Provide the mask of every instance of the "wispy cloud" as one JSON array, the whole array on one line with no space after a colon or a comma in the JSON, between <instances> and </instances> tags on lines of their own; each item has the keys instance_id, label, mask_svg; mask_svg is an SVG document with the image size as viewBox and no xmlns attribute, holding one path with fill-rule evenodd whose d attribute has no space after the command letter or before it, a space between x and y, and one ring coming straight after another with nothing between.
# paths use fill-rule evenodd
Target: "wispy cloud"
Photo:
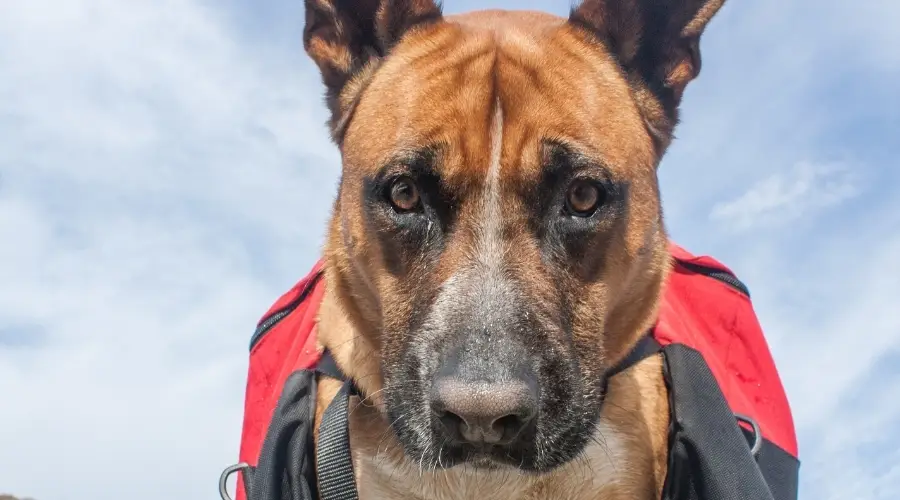
<instances>
[{"instance_id":1,"label":"wispy cloud","mask_svg":"<svg viewBox=\"0 0 900 500\"><path fill-rule=\"evenodd\" d=\"M300 50L300 7L282 0L234 1L216 4L194 0L32 0L4 3L0 19L0 283L0 429L0 488L41 500L147 498L212 498L219 469L237 457L248 335L259 316L317 257L338 173L338 155L327 139L319 78ZM900 201L896 198L898 143L900 52L895 26L900 4L890 0L799 2L731 0L703 40L704 70L687 94L679 137L660 169L668 224L675 239L694 251L712 253L730 265L748 282L791 399L801 439L803 498L889 499L900 486L897 383L900 340L900 267ZM569 3L546 0L531 6L564 14ZM482 7L471 2L446 2L452 12ZM491 6L520 8L500 0Z\"/></svg>"},{"instance_id":2,"label":"wispy cloud","mask_svg":"<svg viewBox=\"0 0 900 500\"><path fill-rule=\"evenodd\" d=\"M837 165L818 165L804 162L796 164L790 171L775 173L757 182L734 200L718 203L713 207L709 218L721 223L729 229L739 231L758 226L765 226L789 224L803 217L811 217L817 212L841 203L859 194L860 188L852 170L846 167Z\"/></svg>"},{"instance_id":3,"label":"wispy cloud","mask_svg":"<svg viewBox=\"0 0 900 500\"><path fill-rule=\"evenodd\" d=\"M315 260L337 171L336 156L327 139L317 75L259 48L239 45L236 33L220 13L200 2L162 1L65 1L9 2L0 17L0 229L0 326L4 332L0 341L0 489L45 500L77 498L201 498L213 496L218 470L236 458L249 334L262 311Z\"/></svg>"}]
</instances>

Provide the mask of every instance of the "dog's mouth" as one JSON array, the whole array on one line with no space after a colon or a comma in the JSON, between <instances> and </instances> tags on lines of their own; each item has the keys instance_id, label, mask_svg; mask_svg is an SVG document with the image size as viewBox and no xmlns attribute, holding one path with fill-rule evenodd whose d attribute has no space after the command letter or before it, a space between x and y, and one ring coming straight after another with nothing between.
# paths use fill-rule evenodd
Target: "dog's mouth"
<instances>
[{"instance_id":1,"label":"dog's mouth","mask_svg":"<svg viewBox=\"0 0 900 500\"><path fill-rule=\"evenodd\" d=\"M453 429L449 429L438 419L434 429L434 438L442 440L443 446L439 447L436 459L440 467L447 468L462 464L478 469L487 470L493 470L505 468L529 469L534 461L534 448L533 443L537 442L536 425L531 424L501 444L468 441L460 438L459 433Z\"/></svg>"},{"instance_id":2,"label":"dog's mouth","mask_svg":"<svg viewBox=\"0 0 900 500\"><path fill-rule=\"evenodd\" d=\"M491 448L470 449L461 453L461 457L448 458L446 462L446 469L462 463L475 469L488 471L499 470L509 468L520 468L521 462L517 462L503 450L490 447Z\"/></svg>"},{"instance_id":3,"label":"dog's mouth","mask_svg":"<svg viewBox=\"0 0 900 500\"><path fill-rule=\"evenodd\" d=\"M521 458L517 458L507 450L497 447L482 448L460 447L461 448L451 450L444 456L440 457L439 464L442 468L451 468L456 466L462 464L475 469L489 471L505 469L516 469L524 471L534 471L524 467L525 460Z\"/></svg>"}]
</instances>

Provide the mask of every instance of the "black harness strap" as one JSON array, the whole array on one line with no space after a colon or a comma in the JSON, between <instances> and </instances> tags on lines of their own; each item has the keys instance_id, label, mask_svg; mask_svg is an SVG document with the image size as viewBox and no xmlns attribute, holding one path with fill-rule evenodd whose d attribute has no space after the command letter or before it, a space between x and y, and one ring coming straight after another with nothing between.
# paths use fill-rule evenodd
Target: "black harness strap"
<instances>
[{"instance_id":1,"label":"black harness strap","mask_svg":"<svg viewBox=\"0 0 900 500\"><path fill-rule=\"evenodd\" d=\"M683 344L671 344L664 348L664 372L669 391L670 412L669 465L663 496L663 500L775 500L749 447L747 440L708 366L699 352Z\"/></svg>"},{"instance_id":2,"label":"black harness strap","mask_svg":"<svg viewBox=\"0 0 900 500\"><path fill-rule=\"evenodd\" d=\"M616 365L607 371L604 379L608 379L632 367L646 358L659 353L662 348L658 341L650 334L642 337L627 355Z\"/></svg>"},{"instance_id":3,"label":"black harness strap","mask_svg":"<svg viewBox=\"0 0 900 500\"><path fill-rule=\"evenodd\" d=\"M734 415L700 352L681 344L672 344L663 349L665 356L665 378L669 388L671 412L670 425L670 463L664 500L684 499L729 500L738 498L752 500L795 500L798 496L799 460L760 434L758 427L750 431L738 425L729 425L728 417ZM758 444L756 454L751 452L752 444Z\"/></svg>"},{"instance_id":4,"label":"black harness strap","mask_svg":"<svg viewBox=\"0 0 900 500\"><path fill-rule=\"evenodd\" d=\"M358 494L352 462L349 434L349 398L353 395L358 395L358 391L350 379L346 377L339 368L330 352L326 350L317 367L318 373L343 381L343 384L325 411L319 429L319 437L316 452L316 471L318 479L321 500L358 500Z\"/></svg>"}]
</instances>

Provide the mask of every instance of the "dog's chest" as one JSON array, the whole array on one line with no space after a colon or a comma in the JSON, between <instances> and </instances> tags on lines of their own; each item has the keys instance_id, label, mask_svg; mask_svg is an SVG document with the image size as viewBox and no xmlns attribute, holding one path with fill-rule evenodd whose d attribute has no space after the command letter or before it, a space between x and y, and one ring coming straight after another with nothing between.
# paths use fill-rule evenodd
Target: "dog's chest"
<instances>
[{"instance_id":1,"label":"dog's chest","mask_svg":"<svg viewBox=\"0 0 900 500\"><path fill-rule=\"evenodd\" d=\"M495 471L475 470L470 467L458 466L448 470L421 469L419 464L399 454L388 452L383 448L380 454L366 447L355 447L354 458L360 500L577 500L611 500L643 498L636 487L641 481L639 468L621 435L609 426L601 424L593 442L582 456L551 474L539 477L531 476L509 469Z\"/></svg>"}]
</instances>

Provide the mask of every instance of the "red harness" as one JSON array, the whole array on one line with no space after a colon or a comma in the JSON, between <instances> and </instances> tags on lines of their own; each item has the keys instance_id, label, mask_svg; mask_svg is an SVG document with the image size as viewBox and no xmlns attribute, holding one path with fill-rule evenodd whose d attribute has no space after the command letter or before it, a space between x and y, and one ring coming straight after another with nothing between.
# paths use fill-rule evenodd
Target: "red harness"
<instances>
[{"instance_id":1,"label":"red harness","mask_svg":"<svg viewBox=\"0 0 900 500\"><path fill-rule=\"evenodd\" d=\"M652 338L663 348L676 347L700 354L731 411L740 418L741 425L730 423L742 430L754 446L755 457L774 500L795 499L797 495L798 449L791 411L778 373L745 286L721 263L710 257L696 257L673 243L668 247L676 265L665 286L658 320L652 331ZM260 321L251 341L250 358L240 452L240 460L253 468L259 465L261 451L288 378L297 372L310 372L316 368L322 356L316 345L316 314L323 295L322 263L318 262L308 275L278 299ZM672 498L724 498L713 491L704 496L676 495L672 492ZM239 478L238 499L245 500L243 478ZM678 425L674 424L670 437L674 455L677 448L674 438ZM673 411L681 406L688 396L673 399ZM678 380L669 388L687 394L692 388L678 389Z\"/></svg>"}]
</instances>

